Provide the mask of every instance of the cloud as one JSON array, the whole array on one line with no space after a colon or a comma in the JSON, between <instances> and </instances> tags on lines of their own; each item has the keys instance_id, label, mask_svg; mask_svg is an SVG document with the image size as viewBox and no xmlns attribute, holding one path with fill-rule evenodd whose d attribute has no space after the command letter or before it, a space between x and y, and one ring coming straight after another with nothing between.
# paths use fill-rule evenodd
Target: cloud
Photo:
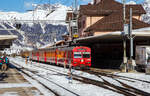
<instances>
[{"instance_id":1,"label":"cloud","mask_svg":"<svg viewBox=\"0 0 150 96\"><path fill-rule=\"evenodd\" d=\"M134 1L130 1L126 3L129 4L133 4L133 5L137 3Z\"/></svg>"},{"instance_id":2,"label":"cloud","mask_svg":"<svg viewBox=\"0 0 150 96\"><path fill-rule=\"evenodd\" d=\"M33 4L33 2L24 2L24 8L27 9L31 9Z\"/></svg>"},{"instance_id":3,"label":"cloud","mask_svg":"<svg viewBox=\"0 0 150 96\"><path fill-rule=\"evenodd\" d=\"M93 2L93 0L80 0L79 4L80 3L81 4L85 4Z\"/></svg>"}]
</instances>

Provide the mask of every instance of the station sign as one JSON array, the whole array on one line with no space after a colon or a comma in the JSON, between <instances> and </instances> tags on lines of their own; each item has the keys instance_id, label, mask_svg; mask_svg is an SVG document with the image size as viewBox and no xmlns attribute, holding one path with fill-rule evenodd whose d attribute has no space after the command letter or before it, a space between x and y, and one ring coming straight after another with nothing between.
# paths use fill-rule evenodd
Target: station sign
<instances>
[{"instance_id":1,"label":"station sign","mask_svg":"<svg viewBox=\"0 0 150 96\"><path fill-rule=\"evenodd\" d=\"M124 35L129 35L130 25L128 24L124 24Z\"/></svg>"},{"instance_id":2,"label":"station sign","mask_svg":"<svg viewBox=\"0 0 150 96\"><path fill-rule=\"evenodd\" d=\"M77 20L71 20L70 25L72 27L77 26Z\"/></svg>"}]
</instances>

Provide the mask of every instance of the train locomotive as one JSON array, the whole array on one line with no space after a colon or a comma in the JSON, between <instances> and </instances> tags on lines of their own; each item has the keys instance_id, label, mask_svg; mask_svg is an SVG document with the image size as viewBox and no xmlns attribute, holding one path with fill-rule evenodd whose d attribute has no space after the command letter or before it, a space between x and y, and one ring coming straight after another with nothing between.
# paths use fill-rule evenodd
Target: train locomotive
<instances>
[{"instance_id":1,"label":"train locomotive","mask_svg":"<svg viewBox=\"0 0 150 96\"><path fill-rule=\"evenodd\" d=\"M91 64L91 49L87 47L83 46L74 46L72 47L64 46L62 47L55 47L51 48L43 49L34 50L30 52L25 52L22 54L25 54L27 56L28 53L29 58L32 60L40 62L45 62L50 64L54 63L52 64L67 66L75 67L75 68L79 67L86 68L90 68Z\"/></svg>"}]
</instances>

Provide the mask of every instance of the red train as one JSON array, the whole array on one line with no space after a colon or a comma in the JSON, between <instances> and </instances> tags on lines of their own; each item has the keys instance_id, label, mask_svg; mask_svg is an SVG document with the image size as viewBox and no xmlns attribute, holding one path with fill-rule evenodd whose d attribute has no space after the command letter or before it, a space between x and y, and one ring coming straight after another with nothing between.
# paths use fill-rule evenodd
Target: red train
<instances>
[{"instance_id":1,"label":"red train","mask_svg":"<svg viewBox=\"0 0 150 96\"><path fill-rule=\"evenodd\" d=\"M53 63L57 65L65 65L63 66L68 65L74 67L90 67L91 65L91 49L87 47L83 46L77 46L75 47L56 47L47 49L43 49L35 50L30 52L26 52L24 53L27 57L29 54L30 59L37 61L45 62L49 63Z\"/></svg>"}]
</instances>

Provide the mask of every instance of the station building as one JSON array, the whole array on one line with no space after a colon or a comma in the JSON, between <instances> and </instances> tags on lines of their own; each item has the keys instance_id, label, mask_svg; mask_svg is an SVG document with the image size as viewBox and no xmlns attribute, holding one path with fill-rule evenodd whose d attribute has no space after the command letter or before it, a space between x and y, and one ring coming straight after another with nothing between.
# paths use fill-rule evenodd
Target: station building
<instances>
[{"instance_id":1,"label":"station building","mask_svg":"<svg viewBox=\"0 0 150 96\"><path fill-rule=\"evenodd\" d=\"M121 64L123 61L123 42L124 36L122 35L123 31L124 24L123 15L123 4L114 0L94 0L94 4L82 5L80 7L78 17L78 34L79 38L75 39L76 43L80 45L85 45L91 47L92 51L92 66L94 66L102 68L119 68ZM134 50L134 54L133 58L134 60L136 55L135 51L137 45L150 45L150 24L146 23L142 21L142 15L146 13L144 9L141 4L138 4L134 5L126 5L126 21L125 19L126 24L129 24L129 20L130 8L132 8L132 23L134 39ZM130 46L129 39L125 38L127 39L126 45L127 43L127 47L126 52L128 58L129 56L130 51ZM72 17L72 15L68 13L66 18Z\"/></svg>"},{"instance_id":2,"label":"station building","mask_svg":"<svg viewBox=\"0 0 150 96\"><path fill-rule=\"evenodd\" d=\"M12 41L16 40L18 37L19 36L13 35L1 35L0 33L0 51L4 50L6 48L10 48L11 44L12 46Z\"/></svg>"}]
</instances>

